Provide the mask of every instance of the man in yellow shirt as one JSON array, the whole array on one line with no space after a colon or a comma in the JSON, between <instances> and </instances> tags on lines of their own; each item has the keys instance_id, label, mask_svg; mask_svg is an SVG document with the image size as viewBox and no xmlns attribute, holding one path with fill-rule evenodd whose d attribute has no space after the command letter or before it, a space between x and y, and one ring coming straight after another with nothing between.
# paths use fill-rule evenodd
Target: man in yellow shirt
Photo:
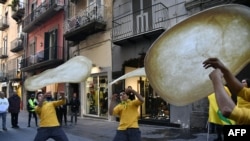
<instances>
[{"instance_id":1,"label":"man in yellow shirt","mask_svg":"<svg viewBox=\"0 0 250 141\"><path fill-rule=\"evenodd\" d=\"M240 109L241 107L250 108L250 102L249 102L245 100L241 97L237 96L237 105ZM241 82L243 86L249 88L250 86L250 80L248 78L244 78L244 80L243 78Z\"/></svg>"},{"instance_id":2,"label":"man in yellow shirt","mask_svg":"<svg viewBox=\"0 0 250 141\"><path fill-rule=\"evenodd\" d=\"M38 104L35 108L35 110L40 119L39 129L38 127L37 132L34 141L45 141L50 138L54 139L56 141L68 141L68 139L65 133L61 127L58 121L55 109L55 107L62 105L66 103L66 98L65 100L64 92L60 92L61 100L55 101L46 101L46 93L45 95L41 92L40 92L37 94L38 98Z\"/></svg>"},{"instance_id":3,"label":"man in yellow shirt","mask_svg":"<svg viewBox=\"0 0 250 141\"><path fill-rule=\"evenodd\" d=\"M139 106L143 104L144 100L144 98L138 93L134 90L130 88L128 88L124 91L121 91L120 95L121 104L120 102L117 106L116 102L117 94L115 94L113 95L109 109L109 113L110 115L119 116L120 118L120 122L115 136L113 140L114 141L141 141L141 133L139 129L138 120L139 115L138 110ZM128 94L131 94L129 93L134 93L137 98L137 99L131 101L129 98Z\"/></svg>"},{"instance_id":4,"label":"man in yellow shirt","mask_svg":"<svg viewBox=\"0 0 250 141\"><path fill-rule=\"evenodd\" d=\"M250 123L250 109L246 108L241 108L237 106L236 105L233 101L227 94L224 88L223 79L224 78L226 82L228 87L232 94L236 94L244 99L245 101L250 102L250 88L245 88L242 84L230 71L218 58L209 58L203 62L203 65L205 69L212 67L215 69L209 74L210 79L211 79L215 94L217 103L222 114L222 115L235 121L237 123L235 124L244 125L249 125Z\"/></svg>"},{"instance_id":5,"label":"man in yellow shirt","mask_svg":"<svg viewBox=\"0 0 250 141\"><path fill-rule=\"evenodd\" d=\"M223 139L223 135L222 137L223 131L223 126L226 125L231 125L235 124L234 121L227 118L222 115L218 107L218 105L216 101L215 94L216 93L213 93L208 96L209 104L209 115L208 120L211 125L214 125L215 129L216 127L217 138L213 141L222 141ZM224 86L225 89L229 97L231 97L231 93L230 92L226 86Z\"/></svg>"}]
</instances>

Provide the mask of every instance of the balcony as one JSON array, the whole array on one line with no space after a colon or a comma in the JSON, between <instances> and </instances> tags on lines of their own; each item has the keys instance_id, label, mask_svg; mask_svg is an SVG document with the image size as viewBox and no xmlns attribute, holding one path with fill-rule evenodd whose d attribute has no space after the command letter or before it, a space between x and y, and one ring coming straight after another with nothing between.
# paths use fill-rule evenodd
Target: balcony
<instances>
[{"instance_id":1,"label":"balcony","mask_svg":"<svg viewBox=\"0 0 250 141\"><path fill-rule=\"evenodd\" d=\"M64 36L66 40L73 41L79 41L83 40L88 36L95 33L102 31L104 31L106 27L106 22L104 19L105 15L105 7L103 6L99 6L96 4L92 4L94 5L91 5L85 9L81 11L75 16L71 18L66 20L65 25L65 32Z\"/></svg>"},{"instance_id":2,"label":"balcony","mask_svg":"<svg viewBox=\"0 0 250 141\"><path fill-rule=\"evenodd\" d=\"M113 24L112 39L114 44L121 45L126 42L134 42L139 39L144 38L149 39L153 37L157 37L166 30L169 25L168 10L169 9L162 4L160 3L157 4L152 6L144 9L139 10L135 12L121 17L113 20ZM147 13L147 15L143 14Z\"/></svg>"},{"instance_id":3,"label":"balcony","mask_svg":"<svg viewBox=\"0 0 250 141\"><path fill-rule=\"evenodd\" d=\"M8 20L9 19L5 16L1 16L0 19L0 30L3 31L9 27Z\"/></svg>"},{"instance_id":4,"label":"balcony","mask_svg":"<svg viewBox=\"0 0 250 141\"><path fill-rule=\"evenodd\" d=\"M11 41L11 47L10 51L15 53L20 51L23 50L23 39L21 38L16 38L15 40Z\"/></svg>"},{"instance_id":5,"label":"balcony","mask_svg":"<svg viewBox=\"0 0 250 141\"><path fill-rule=\"evenodd\" d=\"M23 23L23 27L22 31L28 33L35 29L37 27L41 25L49 19L51 18L60 11L64 9L64 0L51 1L47 0L45 2L41 4L35 9L29 15L24 18Z\"/></svg>"},{"instance_id":6,"label":"balcony","mask_svg":"<svg viewBox=\"0 0 250 141\"><path fill-rule=\"evenodd\" d=\"M191 10L191 9L199 7L202 10L215 6L222 4L232 3L230 2L232 1L226 0L192 0L190 1L185 3L185 6L187 10Z\"/></svg>"},{"instance_id":7,"label":"balcony","mask_svg":"<svg viewBox=\"0 0 250 141\"><path fill-rule=\"evenodd\" d=\"M0 49L0 59L4 59L8 57L7 52L7 47L3 47L1 48Z\"/></svg>"},{"instance_id":8,"label":"balcony","mask_svg":"<svg viewBox=\"0 0 250 141\"><path fill-rule=\"evenodd\" d=\"M17 69L11 69L13 70L8 70L8 72L7 76L8 80L13 81L21 81L21 71L20 71Z\"/></svg>"},{"instance_id":9,"label":"balcony","mask_svg":"<svg viewBox=\"0 0 250 141\"><path fill-rule=\"evenodd\" d=\"M44 50L36 53L37 54L30 55L26 58L23 59L21 63L21 71L30 72L36 70L43 69L47 69L52 68L61 64L64 62L63 57L63 48L61 47L55 46L57 47L51 47Z\"/></svg>"},{"instance_id":10,"label":"balcony","mask_svg":"<svg viewBox=\"0 0 250 141\"><path fill-rule=\"evenodd\" d=\"M6 73L2 71L0 71L0 82L7 82L7 73Z\"/></svg>"},{"instance_id":11,"label":"balcony","mask_svg":"<svg viewBox=\"0 0 250 141\"><path fill-rule=\"evenodd\" d=\"M8 1L6 0L0 0L1 5L2 4L4 4Z\"/></svg>"},{"instance_id":12,"label":"balcony","mask_svg":"<svg viewBox=\"0 0 250 141\"><path fill-rule=\"evenodd\" d=\"M20 22L21 21L23 17L25 12L25 8L23 3L18 3L20 4L16 7L12 9L12 17L16 22Z\"/></svg>"}]
</instances>

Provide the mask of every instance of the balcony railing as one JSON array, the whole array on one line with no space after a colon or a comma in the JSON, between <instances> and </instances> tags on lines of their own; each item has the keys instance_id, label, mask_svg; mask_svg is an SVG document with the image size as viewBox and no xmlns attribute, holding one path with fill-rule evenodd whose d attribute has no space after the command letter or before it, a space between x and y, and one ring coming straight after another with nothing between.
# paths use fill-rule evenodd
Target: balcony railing
<instances>
[{"instance_id":1,"label":"balcony railing","mask_svg":"<svg viewBox=\"0 0 250 141\"><path fill-rule=\"evenodd\" d=\"M25 9L24 5L25 7L24 3L20 2L19 2L18 6L14 9L12 9L12 18L17 22L21 21L24 15L25 11Z\"/></svg>"},{"instance_id":2,"label":"balcony railing","mask_svg":"<svg viewBox=\"0 0 250 141\"><path fill-rule=\"evenodd\" d=\"M191 10L191 9L199 7L200 9L201 7L201 10L205 9L218 5L222 4L231 3L231 1L229 0L192 0L190 1L185 3L185 6L187 10Z\"/></svg>"},{"instance_id":3,"label":"balcony railing","mask_svg":"<svg viewBox=\"0 0 250 141\"><path fill-rule=\"evenodd\" d=\"M85 39L88 35L93 34L97 32L105 30L106 25L105 18L105 7L102 5L97 5L96 3L91 5L85 9L81 10L77 15L66 20L65 25L65 35L64 35L66 40L75 41L79 41Z\"/></svg>"},{"instance_id":4,"label":"balcony railing","mask_svg":"<svg viewBox=\"0 0 250 141\"><path fill-rule=\"evenodd\" d=\"M50 65L54 66L53 65L61 64L63 60L63 48L61 47L55 46L57 47L51 47L39 52L38 52L35 54L30 55L22 60L21 66L21 70L24 71L30 71L36 69L49 67Z\"/></svg>"},{"instance_id":5,"label":"balcony railing","mask_svg":"<svg viewBox=\"0 0 250 141\"><path fill-rule=\"evenodd\" d=\"M8 1L6 0L0 0L1 5L2 4L4 4Z\"/></svg>"},{"instance_id":6,"label":"balcony railing","mask_svg":"<svg viewBox=\"0 0 250 141\"><path fill-rule=\"evenodd\" d=\"M9 27L8 18L5 16L1 16L0 19L0 30L2 31Z\"/></svg>"},{"instance_id":7,"label":"balcony railing","mask_svg":"<svg viewBox=\"0 0 250 141\"><path fill-rule=\"evenodd\" d=\"M11 41L11 50L9 51L14 52L18 52L22 50L23 50L23 42L22 38L16 38L15 40Z\"/></svg>"},{"instance_id":8,"label":"balcony railing","mask_svg":"<svg viewBox=\"0 0 250 141\"><path fill-rule=\"evenodd\" d=\"M166 30L166 28L169 26L168 21L169 23L168 12L168 8L163 5L164 4L159 3L157 4L152 6L144 9L139 10L135 12L113 20L113 33L112 38L114 43L117 44L121 41L133 38L133 37L137 37L141 35L152 34L159 34ZM147 15L141 15L144 14L147 13ZM150 12L145 12L145 11L149 11Z\"/></svg>"},{"instance_id":9,"label":"balcony railing","mask_svg":"<svg viewBox=\"0 0 250 141\"><path fill-rule=\"evenodd\" d=\"M18 69L11 69L13 70L8 70L7 78L10 80L15 81L20 81L21 79L21 71L18 71Z\"/></svg>"},{"instance_id":10,"label":"balcony railing","mask_svg":"<svg viewBox=\"0 0 250 141\"><path fill-rule=\"evenodd\" d=\"M0 59L3 59L8 57L7 52L7 47L3 47L1 48L0 49Z\"/></svg>"},{"instance_id":11,"label":"balcony railing","mask_svg":"<svg viewBox=\"0 0 250 141\"><path fill-rule=\"evenodd\" d=\"M6 73L2 71L0 71L0 82L6 82L7 80L7 73Z\"/></svg>"},{"instance_id":12,"label":"balcony railing","mask_svg":"<svg viewBox=\"0 0 250 141\"><path fill-rule=\"evenodd\" d=\"M64 0L56 0L50 1L52 0L47 0L41 4L24 18L23 23L23 32L29 32L33 30L33 29L47 21L47 20L51 18L57 13L64 8Z\"/></svg>"}]
</instances>

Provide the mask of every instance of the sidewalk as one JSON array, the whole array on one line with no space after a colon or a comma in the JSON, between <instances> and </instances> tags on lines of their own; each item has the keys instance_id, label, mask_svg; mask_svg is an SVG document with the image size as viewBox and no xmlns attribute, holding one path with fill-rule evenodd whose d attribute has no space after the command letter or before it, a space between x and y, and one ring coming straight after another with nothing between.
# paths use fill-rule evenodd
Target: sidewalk
<instances>
[{"instance_id":1,"label":"sidewalk","mask_svg":"<svg viewBox=\"0 0 250 141\"><path fill-rule=\"evenodd\" d=\"M101 119L96 119L85 117L78 117L78 121L77 125L71 125L70 122L67 126L63 125L63 129L64 129L68 136L70 141L107 141L112 141L116 131L117 125L118 127L118 122L115 121L113 122ZM187 129L176 128L172 127L159 126L140 124L140 128L142 135L142 141L207 141L207 135L206 131L195 131ZM21 111L19 117L19 127L25 130L29 130L30 134L28 132L26 137L31 136L30 138L33 138L36 132L35 127L34 119L31 120L31 128L27 127L28 117L28 111ZM9 129L11 128L10 123L10 114L8 114L7 119L7 128ZM213 141L216 135L211 133L209 136L209 141ZM14 130L6 131L10 134ZM15 134L11 136L18 136L18 134ZM1 133L0 138L2 140ZM19 134L24 134L23 132ZM21 135L24 137L26 135ZM7 140L10 141L12 140ZM17 141L19 140L14 140ZM51 141L53 140L48 140Z\"/></svg>"}]
</instances>

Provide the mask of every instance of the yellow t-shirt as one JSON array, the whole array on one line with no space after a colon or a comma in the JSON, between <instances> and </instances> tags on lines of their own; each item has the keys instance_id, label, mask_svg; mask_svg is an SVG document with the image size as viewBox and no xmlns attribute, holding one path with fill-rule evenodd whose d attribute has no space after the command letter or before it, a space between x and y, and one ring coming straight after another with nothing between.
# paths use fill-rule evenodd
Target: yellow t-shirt
<instances>
[{"instance_id":1,"label":"yellow t-shirt","mask_svg":"<svg viewBox=\"0 0 250 141\"><path fill-rule=\"evenodd\" d=\"M120 118L120 122L118 128L118 130L126 130L128 128L139 128L138 121L139 114L138 111L138 107L143 103L137 99L132 101L128 100L119 104L115 107L113 111L113 115L121 117Z\"/></svg>"},{"instance_id":2,"label":"yellow t-shirt","mask_svg":"<svg viewBox=\"0 0 250 141\"><path fill-rule=\"evenodd\" d=\"M213 123L221 125L232 125L236 123L234 121L227 118L223 116L218 107L218 105L216 101L215 93L213 93L208 96L209 104L209 114L208 121L211 123ZM228 95L231 96L231 94L229 90L225 85L224 87Z\"/></svg>"},{"instance_id":3,"label":"yellow t-shirt","mask_svg":"<svg viewBox=\"0 0 250 141\"><path fill-rule=\"evenodd\" d=\"M237 106L236 105L232 112L230 116L230 118L234 120L237 124L242 125L250 125L250 109L244 107L240 108ZM244 87L238 94L238 96L243 98L245 101L249 101L250 103L250 88L248 88Z\"/></svg>"},{"instance_id":4,"label":"yellow t-shirt","mask_svg":"<svg viewBox=\"0 0 250 141\"><path fill-rule=\"evenodd\" d=\"M63 100L53 101L48 102L48 101L43 102L43 103L42 107L37 106L35 107L35 111L38 115L40 119L40 123L39 126L42 127L53 127L58 126L60 125L58 121L55 109L55 107L62 105L66 103L66 99L61 99Z\"/></svg>"}]
</instances>

